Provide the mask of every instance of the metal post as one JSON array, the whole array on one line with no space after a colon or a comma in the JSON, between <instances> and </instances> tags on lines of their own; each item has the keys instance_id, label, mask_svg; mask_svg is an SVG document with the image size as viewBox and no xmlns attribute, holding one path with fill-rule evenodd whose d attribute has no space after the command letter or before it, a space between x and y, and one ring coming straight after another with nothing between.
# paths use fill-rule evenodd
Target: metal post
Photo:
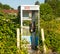
<instances>
[{"instance_id":1,"label":"metal post","mask_svg":"<svg viewBox=\"0 0 60 54\"><path fill-rule=\"evenodd\" d=\"M39 42L40 30L40 8L38 11L38 50L40 49L39 46ZM38 51L38 53L39 54L40 51ZM39 7L40 7L40 6L39 5Z\"/></svg>"},{"instance_id":2,"label":"metal post","mask_svg":"<svg viewBox=\"0 0 60 54\"><path fill-rule=\"evenodd\" d=\"M21 35L22 37L23 30L22 26L23 28L23 21L22 14L23 16L22 10L22 6L21 8Z\"/></svg>"},{"instance_id":3,"label":"metal post","mask_svg":"<svg viewBox=\"0 0 60 54\"><path fill-rule=\"evenodd\" d=\"M17 48L20 49L20 32L18 27L17 30Z\"/></svg>"},{"instance_id":4,"label":"metal post","mask_svg":"<svg viewBox=\"0 0 60 54\"><path fill-rule=\"evenodd\" d=\"M44 54L46 54L46 47L44 42L45 40L44 35L44 31L42 27L41 32L41 33L43 45Z\"/></svg>"}]
</instances>

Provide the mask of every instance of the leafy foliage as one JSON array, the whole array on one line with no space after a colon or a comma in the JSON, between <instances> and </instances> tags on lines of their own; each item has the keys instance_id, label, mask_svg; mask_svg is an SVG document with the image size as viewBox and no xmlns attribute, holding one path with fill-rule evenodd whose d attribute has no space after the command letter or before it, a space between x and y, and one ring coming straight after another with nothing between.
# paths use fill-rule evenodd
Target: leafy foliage
<instances>
[{"instance_id":1,"label":"leafy foliage","mask_svg":"<svg viewBox=\"0 0 60 54\"><path fill-rule=\"evenodd\" d=\"M53 10L54 15L57 15L55 16L60 17L60 10L59 12L60 8L60 0L47 0L46 3L48 3L51 7Z\"/></svg>"},{"instance_id":2,"label":"leafy foliage","mask_svg":"<svg viewBox=\"0 0 60 54\"><path fill-rule=\"evenodd\" d=\"M41 2L37 1L36 0L35 5L39 5L40 3Z\"/></svg>"},{"instance_id":3,"label":"leafy foliage","mask_svg":"<svg viewBox=\"0 0 60 54\"><path fill-rule=\"evenodd\" d=\"M20 28L20 26L18 22L18 18L14 16L7 14L6 14L1 11L0 12L0 54L16 54L20 54L21 51L22 52L25 53L23 52L28 51L26 49L24 50L25 49L21 50L20 51L19 53L18 53L18 51L17 47L16 46L17 41L16 43L17 39L16 41L16 28ZM27 53L26 52L26 54L27 54Z\"/></svg>"},{"instance_id":4,"label":"leafy foliage","mask_svg":"<svg viewBox=\"0 0 60 54\"><path fill-rule=\"evenodd\" d=\"M6 4L4 4L0 3L0 9L13 9L13 8Z\"/></svg>"},{"instance_id":5,"label":"leafy foliage","mask_svg":"<svg viewBox=\"0 0 60 54\"><path fill-rule=\"evenodd\" d=\"M51 6L50 5L46 3L47 4L41 4L40 7L40 14L42 19L46 21L49 21L53 19L54 18Z\"/></svg>"},{"instance_id":6,"label":"leafy foliage","mask_svg":"<svg viewBox=\"0 0 60 54\"><path fill-rule=\"evenodd\" d=\"M1 13L0 14L3 14L1 15L3 16L0 15L0 44L1 42L0 47L0 54L6 54L11 53L9 54L16 53L17 48L16 47L16 33L15 35L16 31L16 26L17 28L16 24L17 25L13 20L16 18L14 17L12 17L7 14ZM11 18L10 19L10 17L11 17ZM12 43L13 43L13 44L12 45Z\"/></svg>"},{"instance_id":7,"label":"leafy foliage","mask_svg":"<svg viewBox=\"0 0 60 54\"><path fill-rule=\"evenodd\" d=\"M60 46L59 48L60 44L60 21L55 19L55 16L52 14L51 16L52 11L51 7L47 4L41 4L40 9L41 13L41 17L40 22L41 28L44 28L45 36L46 41L45 39L46 46L49 47L47 48L53 50L51 51L59 52L60 54ZM42 43L40 39L41 44L42 46ZM48 15L49 15L49 16L48 17Z\"/></svg>"}]
</instances>

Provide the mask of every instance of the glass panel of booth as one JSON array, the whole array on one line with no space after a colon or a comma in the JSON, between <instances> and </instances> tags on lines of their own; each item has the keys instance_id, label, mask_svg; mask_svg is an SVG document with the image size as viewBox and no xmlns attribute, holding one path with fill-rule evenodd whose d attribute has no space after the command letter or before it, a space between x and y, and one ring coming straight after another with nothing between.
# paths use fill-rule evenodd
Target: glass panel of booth
<instances>
[{"instance_id":1,"label":"glass panel of booth","mask_svg":"<svg viewBox=\"0 0 60 54\"><path fill-rule=\"evenodd\" d=\"M32 11L28 10L23 10L23 20L31 20L32 15Z\"/></svg>"},{"instance_id":2,"label":"glass panel of booth","mask_svg":"<svg viewBox=\"0 0 60 54\"><path fill-rule=\"evenodd\" d=\"M24 26L23 29L23 36L30 36L29 27Z\"/></svg>"},{"instance_id":3,"label":"glass panel of booth","mask_svg":"<svg viewBox=\"0 0 60 54\"><path fill-rule=\"evenodd\" d=\"M37 26L38 22L38 18L37 15L38 11L31 11L30 14L28 12L28 16L23 12L25 14L25 18L23 14L23 36L30 36L29 27L30 23L34 21L35 21L36 29L37 31L38 29L38 24ZM30 16L29 17L29 15L30 15ZM26 18L26 16L27 16L27 17Z\"/></svg>"}]
</instances>

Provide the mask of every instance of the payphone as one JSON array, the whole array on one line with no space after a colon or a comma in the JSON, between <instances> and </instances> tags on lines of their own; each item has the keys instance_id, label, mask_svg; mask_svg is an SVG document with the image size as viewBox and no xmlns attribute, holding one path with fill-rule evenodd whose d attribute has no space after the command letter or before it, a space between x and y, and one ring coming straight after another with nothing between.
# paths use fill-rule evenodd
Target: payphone
<instances>
[{"instance_id":1,"label":"payphone","mask_svg":"<svg viewBox=\"0 0 60 54\"><path fill-rule=\"evenodd\" d=\"M36 42L38 42L38 38L35 38L39 36L37 35L36 34L36 30L38 30L38 24L37 26L38 22L38 18L39 10L39 6L37 5L21 5L21 36L30 36L31 38L31 48L34 49L35 49L37 45ZM37 39L37 40L36 41L36 39Z\"/></svg>"}]
</instances>

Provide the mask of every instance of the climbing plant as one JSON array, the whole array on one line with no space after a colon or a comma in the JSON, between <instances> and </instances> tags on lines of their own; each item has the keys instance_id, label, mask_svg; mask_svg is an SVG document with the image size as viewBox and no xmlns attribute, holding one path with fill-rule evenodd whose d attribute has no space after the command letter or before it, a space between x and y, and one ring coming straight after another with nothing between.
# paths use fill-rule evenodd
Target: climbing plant
<instances>
[{"instance_id":1,"label":"climbing plant","mask_svg":"<svg viewBox=\"0 0 60 54\"><path fill-rule=\"evenodd\" d=\"M57 18L53 15L51 10L52 10L50 6L48 5L50 4L41 4L40 9L41 13L40 11L41 16L40 23L41 28L44 28L45 36L45 41L46 45L48 48L49 49L50 49L54 52L59 52L60 54L60 46L59 48L60 44L60 20L56 19ZM51 14L52 14L52 15L51 16ZM41 43L42 43L42 42L41 41Z\"/></svg>"},{"instance_id":2,"label":"climbing plant","mask_svg":"<svg viewBox=\"0 0 60 54\"><path fill-rule=\"evenodd\" d=\"M18 53L17 44L16 46L17 42L16 37L17 39L16 34L16 29L19 28L20 28L20 26L18 22L18 18L15 16L8 14L7 14L3 12L2 11L1 9L0 14L0 54L17 54L17 53L20 54L21 51L22 54L26 51L28 50L24 50L24 47L22 51L21 49L19 53Z\"/></svg>"}]
</instances>

